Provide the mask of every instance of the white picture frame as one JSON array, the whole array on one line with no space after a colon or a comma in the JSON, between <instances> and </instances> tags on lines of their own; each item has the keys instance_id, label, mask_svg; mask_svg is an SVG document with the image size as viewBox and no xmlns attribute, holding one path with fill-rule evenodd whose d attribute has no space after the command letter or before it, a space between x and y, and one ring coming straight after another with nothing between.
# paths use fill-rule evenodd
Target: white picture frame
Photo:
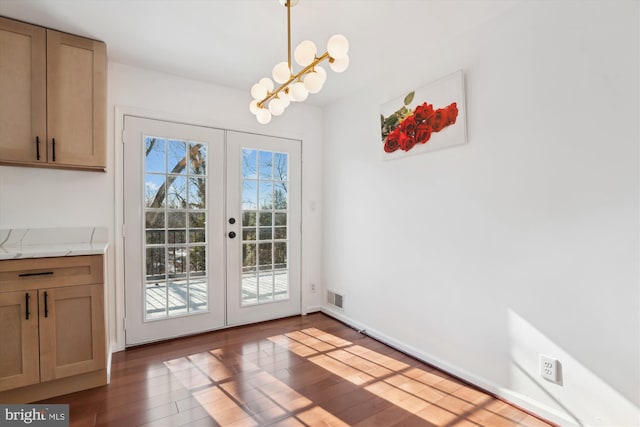
<instances>
[{"instance_id":1,"label":"white picture frame","mask_svg":"<svg viewBox=\"0 0 640 427\"><path fill-rule=\"evenodd\" d=\"M462 69L419 88L403 96L381 105L381 136L380 149L384 160L391 160L461 145L467 143L465 92L464 87L464 74ZM427 131L430 126L431 130Z\"/></svg>"}]
</instances>

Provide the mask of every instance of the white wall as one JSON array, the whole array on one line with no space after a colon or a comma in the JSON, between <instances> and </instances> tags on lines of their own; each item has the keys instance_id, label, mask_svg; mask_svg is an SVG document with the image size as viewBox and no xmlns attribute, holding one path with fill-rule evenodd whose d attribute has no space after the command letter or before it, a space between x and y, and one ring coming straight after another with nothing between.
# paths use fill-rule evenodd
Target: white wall
<instances>
[{"instance_id":1,"label":"white wall","mask_svg":"<svg viewBox=\"0 0 640 427\"><path fill-rule=\"evenodd\" d=\"M323 288L344 294L344 310L332 312L367 331L563 425L639 426L640 378L639 219L639 46L637 1L565 1L519 2L506 14L460 38L438 46L423 45L413 58L397 65L397 72L325 110ZM466 75L469 145L383 162L379 130L380 105L462 67ZM547 382L537 374L539 353L558 358L563 366L563 385Z\"/></svg>"}]
</instances>

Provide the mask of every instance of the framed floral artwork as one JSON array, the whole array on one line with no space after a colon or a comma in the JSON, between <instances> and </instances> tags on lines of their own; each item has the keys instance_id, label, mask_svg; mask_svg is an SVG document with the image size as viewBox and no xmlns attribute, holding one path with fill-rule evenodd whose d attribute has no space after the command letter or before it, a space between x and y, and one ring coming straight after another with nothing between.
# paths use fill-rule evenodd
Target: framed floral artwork
<instances>
[{"instance_id":1,"label":"framed floral artwork","mask_svg":"<svg viewBox=\"0 0 640 427\"><path fill-rule=\"evenodd\" d=\"M466 115L464 91L464 79L463 70L456 72L408 93L402 97L386 103L381 106L381 149L384 159L393 159L455 146L466 143Z\"/></svg>"}]
</instances>

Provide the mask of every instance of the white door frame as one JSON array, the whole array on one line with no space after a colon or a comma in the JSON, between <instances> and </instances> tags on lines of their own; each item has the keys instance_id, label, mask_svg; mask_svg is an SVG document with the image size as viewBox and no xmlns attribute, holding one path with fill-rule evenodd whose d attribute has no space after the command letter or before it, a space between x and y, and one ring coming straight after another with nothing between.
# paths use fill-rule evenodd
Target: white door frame
<instances>
[{"instance_id":1,"label":"white door frame","mask_svg":"<svg viewBox=\"0 0 640 427\"><path fill-rule=\"evenodd\" d=\"M114 256L114 278L106 278L106 283L115 283L108 290L107 298L108 304L108 311L106 315L110 327L115 325L115 331L111 331L109 335L116 340L110 342L110 353L125 350L124 318L125 314L124 277L124 254L123 225L124 221L123 168L124 151L123 142L124 116L130 115L202 126L216 127L223 129L258 133L262 133L264 128L250 120L248 125L239 121L231 124L214 122L206 115L198 115L178 113L169 113L151 109L121 105L114 105L113 114L114 121L113 138L108 136L108 140L114 139L114 158L113 162L114 184L114 247L112 252ZM310 308L313 312L321 307L316 301L317 297L305 296L305 276L309 274L303 267L305 257L301 250L301 314L305 316ZM299 133L282 132L279 128L272 136L302 140L308 139L315 140L315 136L305 132ZM311 201L311 210L316 211L316 201ZM302 237L301 242L301 248L306 247ZM304 191L301 197L304 204ZM302 181L304 187L304 171ZM302 215L304 219L305 214L303 209ZM313 301L312 305L308 304Z\"/></svg>"}]
</instances>

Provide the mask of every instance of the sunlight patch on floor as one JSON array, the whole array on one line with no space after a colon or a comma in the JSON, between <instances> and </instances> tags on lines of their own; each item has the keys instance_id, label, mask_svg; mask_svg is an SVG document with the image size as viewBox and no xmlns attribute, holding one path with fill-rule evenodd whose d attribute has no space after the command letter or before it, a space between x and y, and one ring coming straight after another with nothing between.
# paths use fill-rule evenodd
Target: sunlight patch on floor
<instances>
[{"instance_id":1,"label":"sunlight patch on floor","mask_svg":"<svg viewBox=\"0 0 640 427\"><path fill-rule=\"evenodd\" d=\"M364 426L391 417L400 415L437 426L536 426L544 423L445 374L425 366L417 367L315 328L309 328L270 337L249 348L242 347L241 354L217 349L163 362L175 378L189 390L197 403L216 423L227 426L255 426L269 424L310 426L317 425L348 426L344 421L285 382L290 372L306 360L371 395L371 399L381 399L394 405L374 412L363 421ZM314 376L320 381L327 375L310 371L307 378L312 385Z\"/></svg>"}]
</instances>

